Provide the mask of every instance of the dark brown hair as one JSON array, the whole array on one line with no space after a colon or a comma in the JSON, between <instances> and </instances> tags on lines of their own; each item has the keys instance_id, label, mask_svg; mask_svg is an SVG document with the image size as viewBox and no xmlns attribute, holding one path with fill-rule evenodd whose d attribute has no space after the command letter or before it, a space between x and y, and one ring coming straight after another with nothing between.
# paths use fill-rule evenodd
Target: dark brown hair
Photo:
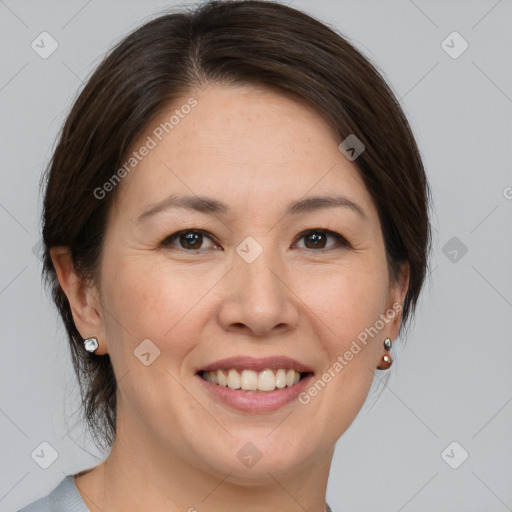
<instances>
[{"instance_id":1,"label":"dark brown hair","mask_svg":"<svg viewBox=\"0 0 512 512\"><path fill-rule=\"evenodd\" d=\"M344 38L326 25L299 11L275 2L241 1L212 1L184 11L167 13L141 26L113 48L89 79L73 105L60 134L58 142L43 179L45 187L42 237L44 245L43 275L67 330L74 368L78 378L86 421L96 442L109 447L113 442L116 422L116 382L109 355L98 356L84 351L83 340L74 323L69 303L59 284L49 251L54 246L69 246L75 268L84 279L99 286L98 267L105 232L107 215L119 187L102 199L95 198L94 190L106 183L121 165L128 150L150 121L175 99L201 84L249 84L263 87L304 100L320 113L341 140L354 133L367 149L354 161L376 205L383 233L391 282L398 278L401 262L410 265L410 281L402 312L402 329L415 307L426 275L431 235L429 218L430 192L419 152L408 122L397 100L373 65Z\"/></svg>"}]
</instances>

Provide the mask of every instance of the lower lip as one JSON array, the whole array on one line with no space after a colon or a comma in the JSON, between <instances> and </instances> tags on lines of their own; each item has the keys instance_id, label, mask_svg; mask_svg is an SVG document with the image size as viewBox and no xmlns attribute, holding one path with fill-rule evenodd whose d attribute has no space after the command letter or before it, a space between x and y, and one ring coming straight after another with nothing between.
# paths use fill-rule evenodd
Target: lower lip
<instances>
[{"instance_id":1,"label":"lower lip","mask_svg":"<svg viewBox=\"0 0 512 512\"><path fill-rule=\"evenodd\" d=\"M228 387L224 387L205 380L199 375L195 375L201 382L205 389L215 396L220 401L234 408L245 412L260 413L270 412L278 409L286 404L291 402L296 399L301 392L305 391L313 378L313 374L310 374L292 386L265 392L250 392L234 390Z\"/></svg>"}]
</instances>

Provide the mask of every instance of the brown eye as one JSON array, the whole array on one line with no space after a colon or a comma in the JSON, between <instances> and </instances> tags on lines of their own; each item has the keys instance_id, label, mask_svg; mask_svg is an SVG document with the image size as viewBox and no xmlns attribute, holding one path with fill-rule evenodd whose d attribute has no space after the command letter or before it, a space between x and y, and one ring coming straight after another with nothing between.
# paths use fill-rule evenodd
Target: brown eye
<instances>
[{"instance_id":1,"label":"brown eye","mask_svg":"<svg viewBox=\"0 0 512 512\"><path fill-rule=\"evenodd\" d=\"M162 246L166 247L172 245L176 246L175 241L179 244L176 248L191 251L205 249L202 245L205 240L210 240L210 247L205 248L212 248L214 245L212 238L200 230L182 230L168 237L162 242Z\"/></svg>"},{"instance_id":2,"label":"brown eye","mask_svg":"<svg viewBox=\"0 0 512 512\"><path fill-rule=\"evenodd\" d=\"M314 230L310 230L300 235L300 239L304 239L305 241L304 248L311 249L329 249L337 246L343 246L348 247L349 245L345 238L338 234L328 230L318 229ZM327 246L327 243L330 238L335 240L337 243Z\"/></svg>"}]
</instances>

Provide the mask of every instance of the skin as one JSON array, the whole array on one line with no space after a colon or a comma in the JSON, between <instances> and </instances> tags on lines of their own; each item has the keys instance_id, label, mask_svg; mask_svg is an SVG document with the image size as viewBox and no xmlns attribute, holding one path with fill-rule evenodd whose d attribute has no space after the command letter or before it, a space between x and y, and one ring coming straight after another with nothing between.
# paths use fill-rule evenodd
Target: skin
<instances>
[{"instance_id":1,"label":"skin","mask_svg":"<svg viewBox=\"0 0 512 512\"><path fill-rule=\"evenodd\" d=\"M118 383L118 410L116 440L105 462L74 479L90 511L225 511L228 503L247 512L275 510L324 512L328 475L336 441L352 423L365 400L384 351L382 340L397 337L401 320L397 314L306 406L295 400L273 412L255 414L238 411L213 399L193 374L199 366L227 357L285 355L310 365L318 378L345 352L364 329L371 326L395 303L403 303L408 283L407 267L399 284L389 282L382 233L375 205L356 169L338 150L338 141L324 120L308 105L273 92L249 86L201 86L157 117L131 149L139 149L153 129L192 95L199 103L121 182L109 216L98 285L85 283L73 270L67 248L58 246L50 250L61 286L68 297L77 328L83 337L97 336L100 346L96 354L110 354ZM175 208L138 221L137 216L172 193L210 196L229 205L233 213L225 217ZM292 216L283 216L287 203L307 197L335 193L348 197L364 210L366 219L349 208L331 207ZM176 232L193 228L207 232L195 253L176 240L165 247L161 242ZM317 248L301 233L309 229L328 229L343 236L352 246L346 247L330 236ZM238 245L250 235L263 247L262 255L249 264L235 252ZM144 339L149 339L160 349L160 356L147 367L132 353ZM235 455L249 441L263 454L255 466L247 469Z\"/></svg>"}]
</instances>

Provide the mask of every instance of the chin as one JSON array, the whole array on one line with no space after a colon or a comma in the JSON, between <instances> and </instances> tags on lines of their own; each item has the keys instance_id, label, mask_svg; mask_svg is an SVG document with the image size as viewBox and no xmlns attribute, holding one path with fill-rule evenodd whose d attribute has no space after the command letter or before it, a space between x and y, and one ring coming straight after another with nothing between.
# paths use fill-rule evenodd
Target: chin
<instances>
[{"instance_id":1,"label":"chin","mask_svg":"<svg viewBox=\"0 0 512 512\"><path fill-rule=\"evenodd\" d=\"M260 434L252 437L256 442L242 441L234 442L235 447L228 447L217 455L209 453L213 460L203 459L210 469L219 474L223 478L229 475L225 480L234 484L248 486L268 485L275 478L285 477L289 478L294 472L309 465L310 457L315 457L310 444L307 454L304 447L308 445L304 442L298 442L296 447L287 445L284 452L282 438L276 438L274 443Z\"/></svg>"}]
</instances>

